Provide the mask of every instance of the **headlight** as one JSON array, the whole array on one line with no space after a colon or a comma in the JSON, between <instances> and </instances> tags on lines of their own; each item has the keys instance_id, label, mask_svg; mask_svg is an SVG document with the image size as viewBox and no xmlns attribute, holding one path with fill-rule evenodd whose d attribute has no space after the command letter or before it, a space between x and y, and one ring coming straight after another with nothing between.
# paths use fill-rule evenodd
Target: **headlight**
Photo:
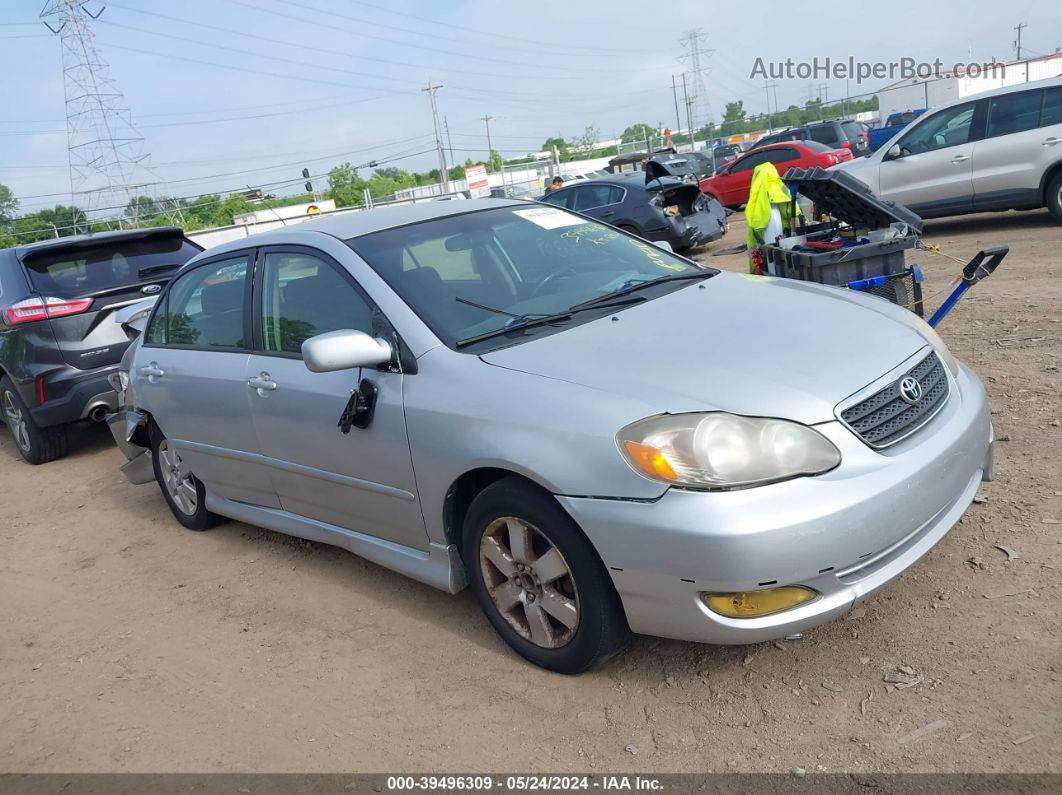
<instances>
[{"instance_id":1,"label":"headlight","mask_svg":"<svg viewBox=\"0 0 1062 795\"><path fill-rule=\"evenodd\" d=\"M636 471L652 479L678 486L703 489L733 488L768 483L803 475L819 474L834 468L841 462L840 453L829 440L813 429L794 422L776 419L746 417L720 412L657 415L628 425L617 434L619 448Z\"/></svg>"}]
</instances>

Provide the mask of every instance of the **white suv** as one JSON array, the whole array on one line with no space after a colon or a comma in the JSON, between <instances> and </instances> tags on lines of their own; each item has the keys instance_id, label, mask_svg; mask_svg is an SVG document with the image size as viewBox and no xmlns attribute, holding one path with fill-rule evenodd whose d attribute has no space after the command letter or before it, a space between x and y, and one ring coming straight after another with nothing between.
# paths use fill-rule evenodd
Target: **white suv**
<instances>
[{"instance_id":1,"label":"white suv","mask_svg":"<svg viewBox=\"0 0 1062 795\"><path fill-rule=\"evenodd\" d=\"M836 166L867 183L878 196L902 203L925 218L990 211L1047 207L1056 219L1062 222L1062 76L1041 81L1020 84L980 94L922 115L870 156L847 161Z\"/></svg>"}]
</instances>

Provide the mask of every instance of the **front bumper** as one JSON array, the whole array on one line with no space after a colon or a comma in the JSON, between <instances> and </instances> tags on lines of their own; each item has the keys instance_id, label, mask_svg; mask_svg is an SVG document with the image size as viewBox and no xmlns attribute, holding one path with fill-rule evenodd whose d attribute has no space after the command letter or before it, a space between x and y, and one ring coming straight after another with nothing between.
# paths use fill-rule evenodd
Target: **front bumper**
<instances>
[{"instance_id":1,"label":"front bumper","mask_svg":"<svg viewBox=\"0 0 1062 795\"><path fill-rule=\"evenodd\" d=\"M881 452L872 451L837 421L815 426L841 450L843 464L832 472L757 488L725 492L696 492L673 489L652 503L562 496L558 498L598 550L621 598L632 630L651 635L718 644L756 643L803 631L841 615L903 573L944 537L970 504L982 478L991 474L991 430L984 390L977 378L962 365L946 408L909 439ZM817 591L819 598L787 611L758 618L732 619L713 613L701 602L700 594L749 591L778 585L804 585Z\"/></svg>"}]
</instances>

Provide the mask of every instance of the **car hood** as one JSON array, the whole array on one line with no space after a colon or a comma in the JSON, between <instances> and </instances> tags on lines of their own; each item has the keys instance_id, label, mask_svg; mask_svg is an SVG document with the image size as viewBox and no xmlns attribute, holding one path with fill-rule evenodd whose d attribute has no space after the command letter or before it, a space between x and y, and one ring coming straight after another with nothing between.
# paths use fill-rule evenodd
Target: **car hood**
<instances>
[{"instance_id":1,"label":"car hood","mask_svg":"<svg viewBox=\"0 0 1062 795\"><path fill-rule=\"evenodd\" d=\"M834 405L903 362L928 343L919 333L890 315L905 311L883 300L798 281L724 273L601 319L480 356L489 364L573 383L646 403L647 413L722 410L746 415L779 417L812 424L834 420Z\"/></svg>"}]
</instances>

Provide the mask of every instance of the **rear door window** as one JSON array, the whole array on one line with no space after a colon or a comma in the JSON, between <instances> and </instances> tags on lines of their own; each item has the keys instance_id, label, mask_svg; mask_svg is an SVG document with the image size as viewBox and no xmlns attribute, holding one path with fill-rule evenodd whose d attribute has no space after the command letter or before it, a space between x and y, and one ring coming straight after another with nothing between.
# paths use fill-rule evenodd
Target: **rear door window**
<instances>
[{"instance_id":1,"label":"rear door window","mask_svg":"<svg viewBox=\"0 0 1062 795\"><path fill-rule=\"evenodd\" d=\"M1039 126L1043 90L1034 90L1011 93L991 98L989 101L986 137L993 137L1031 130Z\"/></svg>"},{"instance_id":2,"label":"rear door window","mask_svg":"<svg viewBox=\"0 0 1062 795\"><path fill-rule=\"evenodd\" d=\"M579 187L574 190L574 201L570 209L578 211L590 209L613 203L616 189L608 185L588 185Z\"/></svg>"},{"instance_id":3,"label":"rear door window","mask_svg":"<svg viewBox=\"0 0 1062 795\"><path fill-rule=\"evenodd\" d=\"M774 150L763 150L756 151L735 162L731 168L730 173L734 173L747 171L764 162L767 162L768 152Z\"/></svg>"},{"instance_id":4,"label":"rear door window","mask_svg":"<svg viewBox=\"0 0 1062 795\"><path fill-rule=\"evenodd\" d=\"M1040 126L1045 126L1056 125L1062 123L1062 87L1048 88L1044 93L1044 102L1040 122Z\"/></svg>"},{"instance_id":5,"label":"rear door window","mask_svg":"<svg viewBox=\"0 0 1062 795\"><path fill-rule=\"evenodd\" d=\"M245 298L250 257L245 254L216 261L195 268L173 282L163 302L155 312L145 338L147 344L171 346L234 349L244 349L244 327Z\"/></svg>"},{"instance_id":6,"label":"rear door window","mask_svg":"<svg viewBox=\"0 0 1062 795\"><path fill-rule=\"evenodd\" d=\"M43 297L74 298L109 292L167 277L201 251L181 235L177 235L113 241L102 240L97 244L58 251L50 255L46 249L37 254L31 250L23 259L34 287Z\"/></svg>"},{"instance_id":7,"label":"rear door window","mask_svg":"<svg viewBox=\"0 0 1062 795\"><path fill-rule=\"evenodd\" d=\"M776 164L799 159L799 153L795 148L781 147L782 148L768 150L766 162L770 162Z\"/></svg>"}]
</instances>

